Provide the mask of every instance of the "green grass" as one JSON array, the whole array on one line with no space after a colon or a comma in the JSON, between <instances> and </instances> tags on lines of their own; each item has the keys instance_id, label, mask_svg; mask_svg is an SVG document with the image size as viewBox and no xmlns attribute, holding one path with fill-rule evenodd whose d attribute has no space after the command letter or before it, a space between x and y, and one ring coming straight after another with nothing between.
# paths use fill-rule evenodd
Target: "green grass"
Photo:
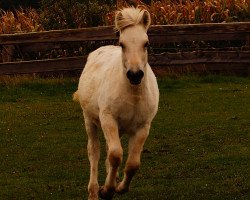
<instances>
[{"instance_id":1,"label":"green grass","mask_svg":"<svg viewBox=\"0 0 250 200\"><path fill-rule=\"evenodd\" d=\"M114 199L140 200L171 199L250 199L250 88L250 78L245 78L208 75L203 77L185 76L174 78L163 78L159 80L160 96L160 102L159 111L153 123L150 135L146 143L142 157L142 166L132 183L130 192L121 196L116 195ZM89 174L89 165L86 150L87 139L84 132L83 121L80 106L72 102L71 96L77 86L77 79L73 78L46 79L32 78L12 78L0 78L0 199L87 199L87 186ZM105 176L104 161L105 154L103 137L100 167L100 184L103 184ZM123 141L125 147L127 142L125 137Z\"/></svg>"}]
</instances>

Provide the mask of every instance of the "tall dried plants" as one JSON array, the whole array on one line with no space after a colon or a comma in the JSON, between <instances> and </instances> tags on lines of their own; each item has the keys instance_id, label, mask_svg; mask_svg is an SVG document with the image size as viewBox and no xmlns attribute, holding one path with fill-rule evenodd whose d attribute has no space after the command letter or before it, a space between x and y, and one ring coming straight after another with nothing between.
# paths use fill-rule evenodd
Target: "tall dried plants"
<instances>
[{"instance_id":1,"label":"tall dried plants","mask_svg":"<svg viewBox=\"0 0 250 200\"><path fill-rule=\"evenodd\" d=\"M62 2L68 2L65 0L58 3L56 3L50 6L45 5L39 12L34 9L20 9L13 11L6 11L0 10L0 34L6 34L10 33L23 32L39 31L55 29L78 28L91 26L108 25L112 25L114 21L115 10L120 7L130 5L124 1L117 1L118 3L112 6L107 4L101 4L96 1L91 2L87 7L83 4L78 3L74 0L75 4L74 3L71 9L69 4ZM154 24L176 24L199 23L216 23L242 21L250 21L250 4L249 0L170 0L152 0L150 4L143 4L143 1L137 0L133 0L138 4L148 9L151 14L152 22Z\"/></svg>"},{"instance_id":2,"label":"tall dried plants","mask_svg":"<svg viewBox=\"0 0 250 200\"><path fill-rule=\"evenodd\" d=\"M0 13L0 34L8 34L20 32L30 32L35 31L35 32L44 30L41 24L39 15L35 9L24 9L20 8L19 10L11 11L5 11L1 10Z\"/></svg>"}]
</instances>

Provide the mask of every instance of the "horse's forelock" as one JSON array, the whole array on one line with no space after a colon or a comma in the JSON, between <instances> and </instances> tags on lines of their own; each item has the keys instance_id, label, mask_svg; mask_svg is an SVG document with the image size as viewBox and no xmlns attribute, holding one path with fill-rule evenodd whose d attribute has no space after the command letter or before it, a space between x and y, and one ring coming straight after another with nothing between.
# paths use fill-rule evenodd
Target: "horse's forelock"
<instances>
[{"instance_id":1,"label":"horse's forelock","mask_svg":"<svg viewBox=\"0 0 250 200\"><path fill-rule=\"evenodd\" d=\"M147 29L150 23L150 18L148 11L145 10L140 8L128 7L130 8L125 8L121 10L116 13L115 22L115 28L117 31L121 31L130 26L138 25L138 24L142 23L146 26L144 27ZM144 24L145 22L145 13L147 13L148 15L148 19L147 24Z\"/></svg>"}]
</instances>

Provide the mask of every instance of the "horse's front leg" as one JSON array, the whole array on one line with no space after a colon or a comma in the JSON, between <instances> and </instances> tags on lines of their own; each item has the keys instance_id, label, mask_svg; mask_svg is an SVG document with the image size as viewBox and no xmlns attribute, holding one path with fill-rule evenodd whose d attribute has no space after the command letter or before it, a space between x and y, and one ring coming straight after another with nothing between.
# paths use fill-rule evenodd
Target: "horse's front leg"
<instances>
[{"instance_id":1,"label":"horse's front leg","mask_svg":"<svg viewBox=\"0 0 250 200\"><path fill-rule=\"evenodd\" d=\"M128 192L130 183L137 170L139 169L140 165L140 161L141 153L143 149L143 146L147 138L149 133L150 125L146 124L143 128L140 128L135 134L130 136L129 141L129 152L125 167L123 180L119 183L116 189L116 192L119 193L123 193Z\"/></svg>"},{"instance_id":2,"label":"horse's front leg","mask_svg":"<svg viewBox=\"0 0 250 200\"><path fill-rule=\"evenodd\" d=\"M107 152L107 161L105 162L109 162L108 165L108 171L104 186L101 187L99 193L101 198L106 199L112 199L113 195L114 195L117 182L116 181L119 165L121 164L122 160L123 151L122 148L120 141L117 122L116 121L110 114L106 114L104 112L100 114L100 118L102 129L103 130L106 141L108 151Z\"/></svg>"},{"instance_id":3,"label":"horse's front leg","mask_svg":"<svg viewBox=\"0 0 250 200\"><path fill-rule=\"evenodd\" d=\"M100 144L98 136L97 129L96 125L92 122L90 118L89 119L86 115L84 116L85 122L85 126L88 137L88 145L87 143L88 156L90 164L90 178L88 186L89 197L87 198L90 200L98 200L98 193L99 189L98 178L98 163L100 155Z\"/></svg>"}]
</instances>

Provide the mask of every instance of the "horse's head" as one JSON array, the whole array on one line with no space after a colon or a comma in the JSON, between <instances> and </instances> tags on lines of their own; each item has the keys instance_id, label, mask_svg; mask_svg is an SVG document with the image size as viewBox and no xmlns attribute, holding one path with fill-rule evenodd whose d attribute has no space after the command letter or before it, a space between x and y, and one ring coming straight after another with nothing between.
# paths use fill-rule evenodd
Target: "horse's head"
<instances>
[{"instance_id":1,"label":"horse's head","mask_svg":"<svg viewBox=\"0 0 250 200\"><path fill-rule=\"evenodd\" d=\"M147 52L147 47L149 43L147 33L150 23L150 15L148 11L141 9L131 8L127 8L120 11L116 13L116 21L115 19L116 28L120 33L119 43L122 49L122 59L123 65L125 69L126 75L129 80L131 84L136 85L140 84L145 72L145 69L148 61Z\"/></svg>"}]
</instances>

